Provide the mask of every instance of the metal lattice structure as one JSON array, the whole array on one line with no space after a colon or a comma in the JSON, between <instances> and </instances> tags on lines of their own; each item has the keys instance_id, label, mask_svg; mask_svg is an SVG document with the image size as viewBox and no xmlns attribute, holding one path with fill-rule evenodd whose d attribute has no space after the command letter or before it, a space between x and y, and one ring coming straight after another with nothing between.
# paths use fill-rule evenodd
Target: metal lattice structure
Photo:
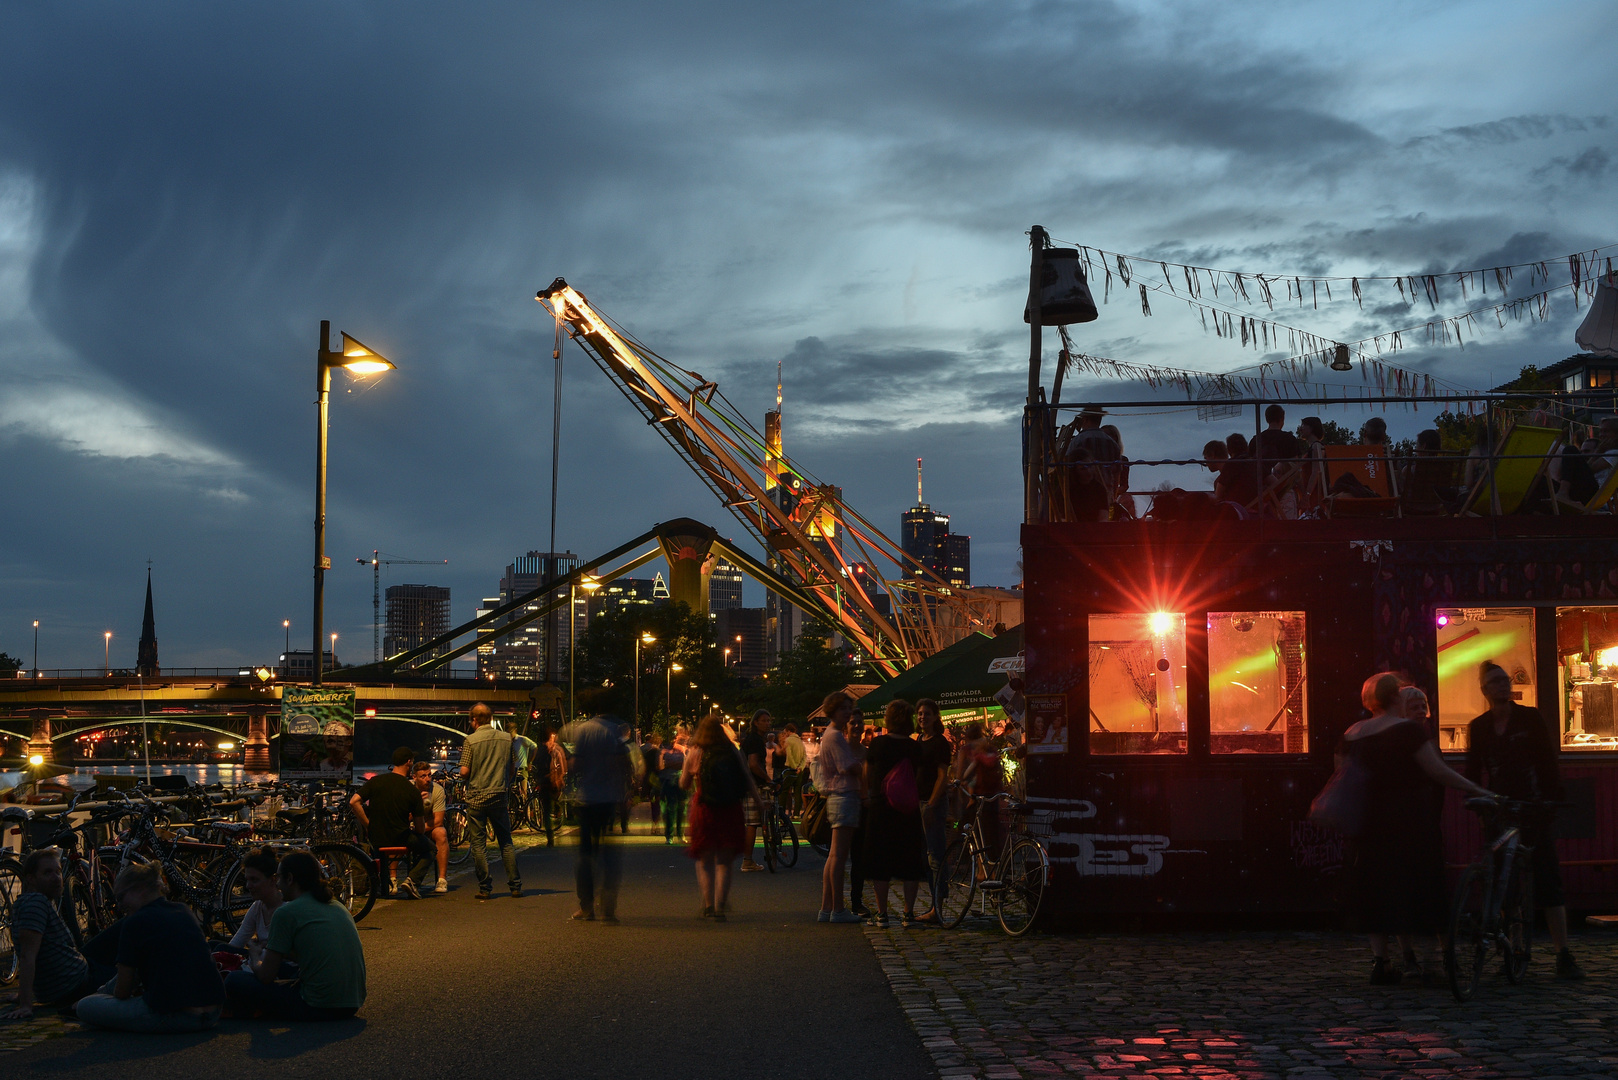
<instances>
[{"instance_id":1,"label":"metal lattice structure","mask_svg":"<svg viewBox=\"0 0 1618 1080\"><path fill-rule=\"evenodd\" d=\"M1002 598L987 591L953 588L843 501L838 487L819 481L781 452L720 391L716 382L664 359L595 310L579 292L559 278L535 297L582 347L773 559L783 577L796 583L815 602L809 613L838 630L872 662L893 674L976 630L991 631ZM882 612L872 598L885 592L891 616ZM831 530L841 530L843 545L830 542ZM855 563L863 563L869 572L856 572Z\"/></svg>"}]
</instances>

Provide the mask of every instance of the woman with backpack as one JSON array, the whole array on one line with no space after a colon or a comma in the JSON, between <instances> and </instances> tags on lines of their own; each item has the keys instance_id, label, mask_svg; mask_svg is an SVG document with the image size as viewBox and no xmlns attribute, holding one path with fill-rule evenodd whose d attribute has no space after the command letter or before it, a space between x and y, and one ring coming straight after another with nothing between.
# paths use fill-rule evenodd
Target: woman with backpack
<instances>
[{"instance_id":1,"label":"woman with backpack","mask_svg":"<svg viewBox=\"0 0 1618 1080\"><path fill-rule=\"evenodd\" d=\"M899 880L903 887L904 906L902 924L905 928L920 927L913 912L920 881L929 874L917 783L921 764L921 746L911 738L914 730L912 706L898 699L886 706L883 733L871 739L865 766L867 809L864 858L865 869L875 891L876 909L869 923L878 928L888 927L888 892L890 880Z\"/></svg>"},{"instance_id":2,"label":"woman with backpack","mask_svg":"<svg viewBox=\"0 0 1618 1080\"><path fill-rule=\"evenodd\" d=\"M727 734L717 710L701 720L684 762L678 783L682 791L694 790L689 825L688 853L695 861L704 917L725 922L728 910L728 896L735 862L745 845L743 798L759 799L759 794L735 744Z\"/></svg>"}]
</instances>

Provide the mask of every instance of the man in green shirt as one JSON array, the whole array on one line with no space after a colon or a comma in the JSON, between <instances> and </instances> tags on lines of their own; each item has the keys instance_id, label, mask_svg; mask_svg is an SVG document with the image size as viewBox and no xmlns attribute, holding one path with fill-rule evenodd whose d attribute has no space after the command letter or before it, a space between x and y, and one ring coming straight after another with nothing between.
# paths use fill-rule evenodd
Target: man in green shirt
<instances>
[{"instance_id":1,"label":"man in green shirt","mask_svg":"<svg viewBox=\"0 0 1618 1080\"><path fill-rule=\"evenodd\" d=\"M514 898L520 897L522 888L506 802L507 792L515 773L515 744L511 735L492 726L492 712L486 704L480 702L471 707L469 717L473 730L463 742L459 771L467 781L465 804L469 842L479 887L477 899L490 899L492 883L486 856L486 825L493 827L507 875L510 895Z\"/></svg>"}]
</instances>

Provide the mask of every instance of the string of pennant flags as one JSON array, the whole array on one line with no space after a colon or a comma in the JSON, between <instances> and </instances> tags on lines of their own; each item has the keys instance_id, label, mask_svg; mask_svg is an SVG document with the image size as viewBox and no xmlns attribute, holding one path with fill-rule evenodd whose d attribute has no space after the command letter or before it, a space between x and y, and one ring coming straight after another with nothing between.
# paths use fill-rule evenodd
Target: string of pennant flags
<instances>
[{"instance_id":1,"label":"string of pennant flags","mask_svg":"<svg viewBox=\"0 0 1618 1080\"><path fill-rule=\"evenodd\" d=\"M1612 275L1611 245L1554 259L1439 275L1369 275L1361 277L1311 277L1231 271L1136 257L1074 243L1093 283L1100 276L1104 302L1109 302L1116 272L1122 287L1139 296L1143 316L1152 317L1152 295L1166 295L1185 303L1208 331L1256 350L1269 351L1286 344L1289 356L1252 366L1253 375L1237 375L1249 368L1210 377L1258 380L1255 386L1280 385L1279 372L1291 383L1310 383L1317 363L1343 372L1345 358L1358 363L1363 380L1376 385L1379 393L1431 395L1456 390L1426 374L1386 363L1379 357L1415 344L1463 346L1487 327L1491 316L1497 327L1527 318L1542 322L1549 317L1552 296L1566 289L1578 304L1581 297L1593 297L1598 279ZM1488 296L1487 278L1493 276L1501 298L1453 315L1445 315L1345 343L1275 319L1252 315L1206 298L1205 288L1221 300L1253 302L1253 293L1274 312L1278 283L1285 282L1288 299L1301 301L1306 285L1316 309L1320 290L1332 301L1331 283L1349 282L1349 293L1363 310L1364 282L1391 282L1408 303L1424 297L1435 311L1443 283L1454 282L1464 296ZM1090 370L1133 378L1144 376L1124 372L1152 371L1156 381L1178 384L1185 369L1123 363L1089 356ZM1509 284L1525 269L1531 283L1545 286L1531 294L1504 298ZM1552 266L1567 266L1568 281L1551 286ZM1164 280L1140 277L1141 264L1155 265ZM1172 269L1178 272L1184 287L1178 287Z\"/></svg>"}]
</instances>

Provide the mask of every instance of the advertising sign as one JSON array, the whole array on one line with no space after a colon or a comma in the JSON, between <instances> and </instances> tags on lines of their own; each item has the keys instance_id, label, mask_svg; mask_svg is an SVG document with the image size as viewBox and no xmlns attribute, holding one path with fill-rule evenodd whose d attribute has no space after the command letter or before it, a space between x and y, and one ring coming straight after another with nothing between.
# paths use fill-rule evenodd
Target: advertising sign
<instances>
[{"instance_id":1,"label":"advertising sign","mask_svg":"<svg viewBox=\"0 0 1618 1080\"><path fill-rule=\"evenodd\" d=\"M283 689L281 722L280 777L284 780L319 780L351 782L353 766L355 691L351 689L306 688L289 686Z\"/></svg>"},{"instance_id":2,"label":"advertising sign","mask_svg":"<svg viewBox=\"0 0 1618 1080\"><path fill-rule=\"evenodd\" d=\"M1027 753L1032 754L1066 753L1069 745L1066 702L1064 694L1025 694L1028 731Z\"/></svg>"}]
</instances>

